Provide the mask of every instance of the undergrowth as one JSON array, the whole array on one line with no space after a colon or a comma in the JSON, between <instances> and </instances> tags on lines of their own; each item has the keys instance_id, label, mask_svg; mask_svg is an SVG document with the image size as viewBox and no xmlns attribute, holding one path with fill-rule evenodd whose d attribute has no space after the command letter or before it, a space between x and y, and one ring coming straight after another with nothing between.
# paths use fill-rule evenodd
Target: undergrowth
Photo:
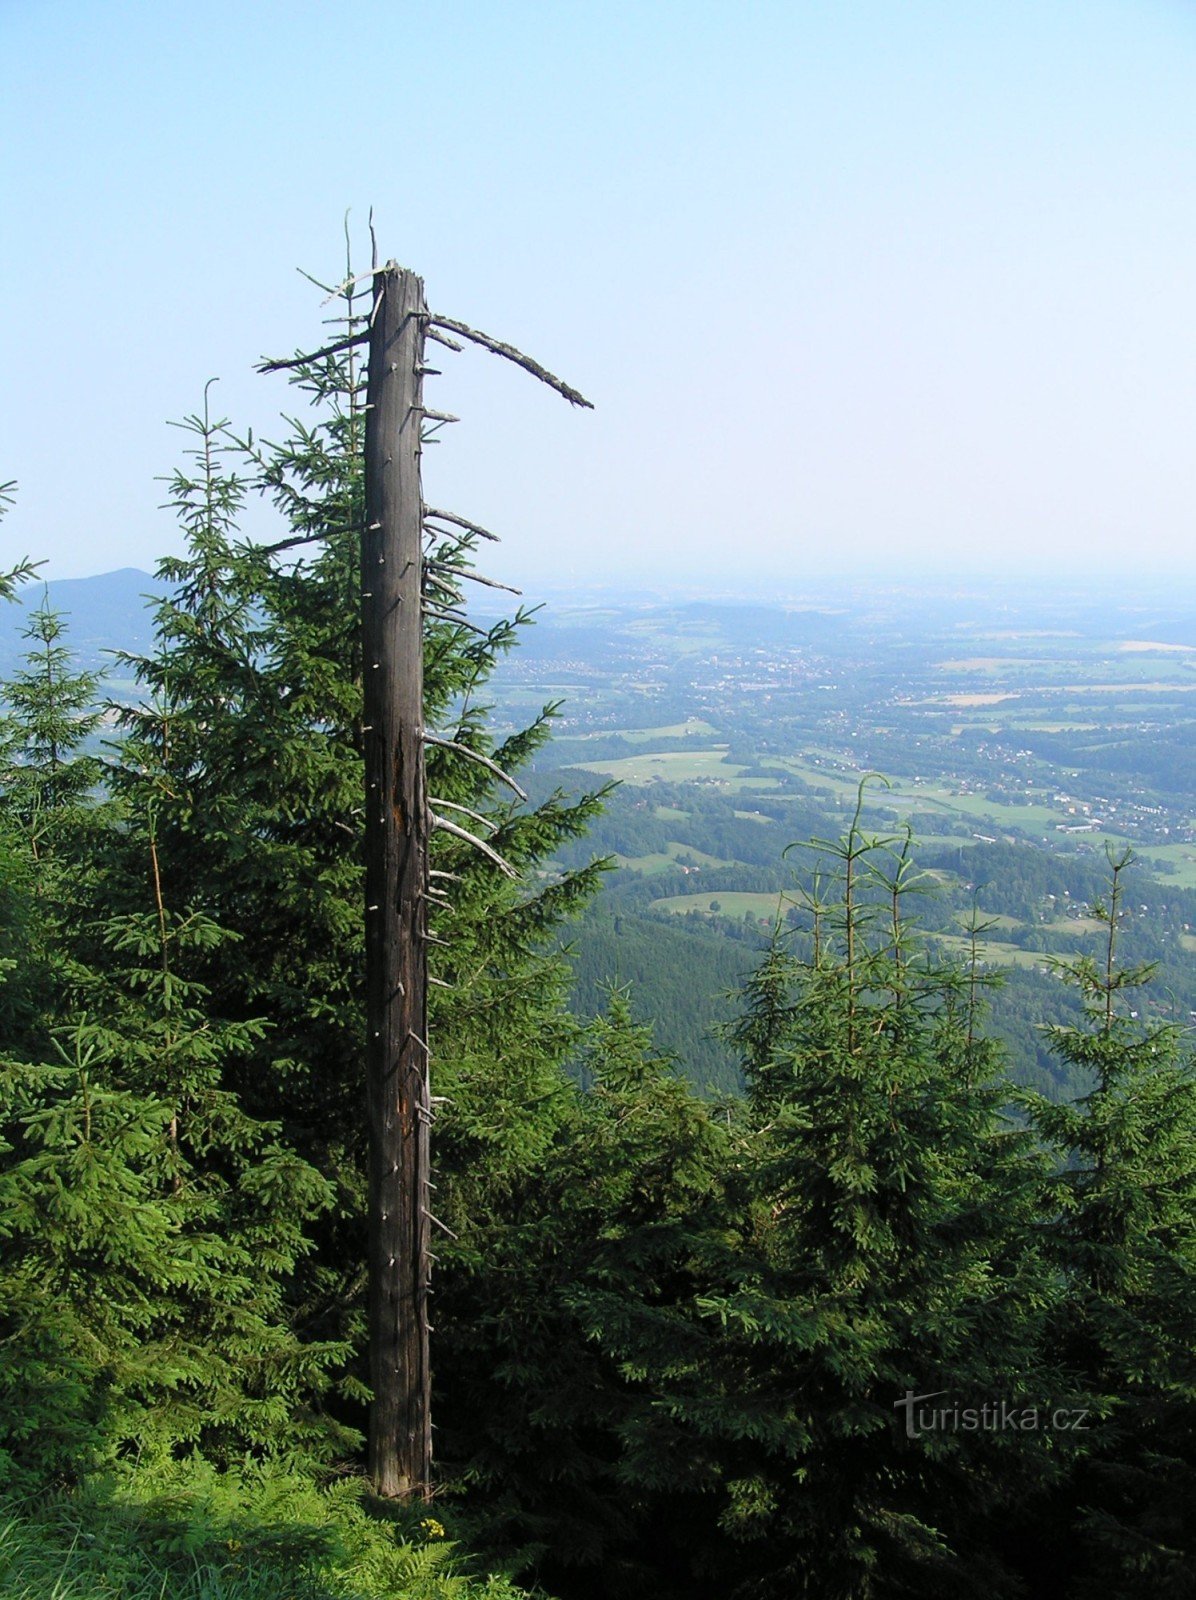
<instances>
[{"instance_id":1,"label":"undergrowth","mask_svg":"<svg viewBox=\"0 0 1196 1600\"><path fill-rule=\"evenodd\" d=\"M199 1461L149 1465L48 1496L0 1495L0 1600L299 1600L498 1600L529 1600L505 1575L474 1572L432 1508L404 1509L374 1502L360 1479L342 1480L322 1488L299 1476L259 1467L221 1474Z\"/></svg>"}]
</instances>

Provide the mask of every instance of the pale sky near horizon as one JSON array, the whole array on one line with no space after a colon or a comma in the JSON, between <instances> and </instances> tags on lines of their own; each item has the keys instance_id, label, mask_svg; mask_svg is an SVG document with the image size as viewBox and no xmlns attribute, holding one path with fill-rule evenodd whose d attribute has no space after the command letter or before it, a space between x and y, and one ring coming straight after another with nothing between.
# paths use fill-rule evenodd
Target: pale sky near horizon
<instances>
[{"instance_id":1,"label":"pale sky near horizon","mask_svg":"<svg viewBox=\"0 0 1196 1600\"><path fill-rule=\"evenodd\" d=\"M0 557L47 556L50 577L151 564L179 544L155 479L176 464L181 438L165 421L197 408L207 377L222 412L269 434L293 395L252 363L320 338L320 297L294 269L338 276L346 207L365 263L367 210L374 206L381 250L424 274L432 306L519 344L588 394L598 409L579 413L490 355L446 356L430 401L464 418L428 461L429 495L505 533L489 569L536 586L592 581L795 587L805 574L896 570L1109 572L1196 579L1196 0L638 0L319 4L157 0L0 0L0 174L4 215L0 477L19 480L19 503L0 531Z\"/></svg>"}]
</instances>

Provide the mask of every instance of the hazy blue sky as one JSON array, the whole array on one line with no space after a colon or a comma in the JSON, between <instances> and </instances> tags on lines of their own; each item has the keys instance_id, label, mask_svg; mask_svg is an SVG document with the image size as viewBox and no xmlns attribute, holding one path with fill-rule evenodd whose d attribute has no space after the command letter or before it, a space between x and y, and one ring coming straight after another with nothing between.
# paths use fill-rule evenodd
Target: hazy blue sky
<instances>
[{"instance_id":1,"label":"hazy blue sky","mask_svg":"<svg viewBox=\"0 0 1196 1600\"><path fill-rule=\"evenodd\" d=\"M542 584L593 578L798 583L806 573L909 560L949 565L1196 570L1196 4L1191 0L649 0L361 1L353 6L244 0L0 0L3 379L0 383L0 475L21 481L20 503L1 536L9 554L48 555L55 576L151 562L178 543L153 478L173 466L180 439L164 420L195 408L208 376L225 413L266 429L289 398L284 380L253 375L253 360L319 337L319 297L294 269L339 274L345 208L360 227L374 204L382 251L424 273L432 305L520 344L588 393L598 411L581 414L488 355L447 356L432 400L465 418L427 465L432 493L508 535L496 569Z\"/></svg>"}]
</instances>

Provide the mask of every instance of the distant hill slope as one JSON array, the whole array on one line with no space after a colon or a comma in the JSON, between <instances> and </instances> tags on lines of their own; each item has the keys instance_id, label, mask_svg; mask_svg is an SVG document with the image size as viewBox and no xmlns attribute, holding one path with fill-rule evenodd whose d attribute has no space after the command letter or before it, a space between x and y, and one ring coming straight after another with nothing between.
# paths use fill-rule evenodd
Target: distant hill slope
<instances>
[{"instance_id":1,"label":"distant hill slope","mask_svg":"<svg viewBox=\"0 0 1196 1600\"><path fill-rule=\"evenodd\" d=\"M21 637L29 612L38 606L47 590L51 605L66 617L69 646L75 651L80 664L91 671L111 664L106 652L118 648L133 651L145 649L152 640L152 610L145 597L161 590L153 576L136 568L125 568L91 577L53 580L47 584L35 581L23 587L15 603L0 606L0 673L8 673L25 651Z\"/></svg>"}]
</instances>

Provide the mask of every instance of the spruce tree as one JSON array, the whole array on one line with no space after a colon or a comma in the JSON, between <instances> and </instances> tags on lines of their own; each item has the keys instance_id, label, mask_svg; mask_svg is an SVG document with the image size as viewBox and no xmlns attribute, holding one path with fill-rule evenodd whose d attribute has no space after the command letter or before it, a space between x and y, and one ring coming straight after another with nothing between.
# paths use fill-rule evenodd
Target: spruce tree
<instances>
[{"instance_id":1,"label":"spruce tree","mask_svg":"<svg viewBox=\"0 0 1196 1600\"><path fill-rule=\"evenodd\" d=\"M141 683L143 701L121 712L123 737L109 775L114 793L145 817L152 796L156 857L176 907L210 919L224 936L189 954L188 978L206 990L205 1004L230 1025L262 1024L260 1036L221 1068L220 1081L248 1117L279 1122L284 1145L333 1184L334 1204L308 1231L316 1247L292 1283L292 1314L313 1337L360 1340L364 1268L362 769L359 543L362 513L363 377L352 350L296 365L291 378L312 416L290 418L281 444L239 435L207 410L185 420L190 459L171 481L170 498L185 535L185 554L161 565L154 649L124 661ZM440 517L433 540L440 564L436 605L425 630L429 789L454 810L475 815L492 849L516 870L514 881L447 831L435 836L433 1090L443 1101L435 1134L439 1219L456 1234L498 1215L548 1150L569 1093L562 1067L580 1032L566 1012L568 969L554 938L561 921L596 888L596 868L560 874L545 867L558 844L579 837L598 800L554 795L531 807L494 774L518 772L548 735L553 708L497 744L487 729L486 681L528 617L477 625L458 603L480 535ZM115 842L112 900L125 913L144 906L145 846ZM251 543L237 527L248 494L271 501L281 526L269 545ZM359 1420L364 1369L355 1361L341 1375L342 1414ZM349 287L344 311L349 330L362 326L357 293Z\"/></svg>"},{"instance_id":2,"label":"spruce tree","mask_svg":"<svg viewBox=\"0 0 1196 1600\"><path fill-rule=\"evenodd\" d=\"M795 960L774 944L748 994L749 1009L737 1032L745 1045L752 1133L740 1194L747 1220L734 1279L703 1302L726 1331L725 1351L704 1421L726 1441L722 1528L738 1554L710 1553L728 1593L758 1596L806 1594L854 1600L890 1594L957 1594L964 1581L983 1581L986 1593L1015 1592L992 1542L1002 1507L1033 1482L1039 1463L1007 1438L956 1433L906 1438L899 1403L909 1394L945 1393L945 1404L977 1408L989 1399L1033 1396L1041 1383L1035 1333L1052 1288L1033 1244L1035 1160L1026 1138L1002 1116L997 1057L978 1029L968 974L935 965L919 944L904 903L912 883L907 842L869 837L859 827L859 808L843 839L818 845L838 875L838 901L816 900L809 959Z\"/></svg>"},{"instance_id":3,"label":"spruce tree","mask_svg":"<svg viewBox=\"0 0 1196 1600\"><path fill-rule=\"evenodd\" d=\"M1196 1325L1196 1077L1176 1026L1149 1018L1151 964L1120 966L1117 941L1126 919L1126 880L1134 856L1110 850L1110 892L1092 911L1105 928L1103 955L1060 965L1065 979L1080 993L1088 1013L1086 1025L1050 1029L1054 1049L1091 1086L1073 1102L1060 1104L1027 1094L1026 1105L1057 1165L1048 1185L1050 1256L1066 1287L1050 1326L1054 1351L1087 1411L1086 1427L1071 1439L1070 1478L1046 1511L1055 1528L1069 1528L1071 1557L1058 1574L1059 1587L1077 1595L1116 1576L1116 1593L1127 1596L1191 1595L1196 1567L1192 1509L1196 1502L1196 1369L1191 1332Z\"/></svg>"},{"instance_id":4,"label":"spruce tree","mask_svg":"<svg viewBox=\"0 0 1196 1600\"><path fill-rule=\"evenodd\" d=\"M710 1510L720 1471L718 1450L691 1425L720 1359L718 1334L700 1310L700 1297L723 1268L730 1243L723 1182L737 1139L728 1109L701 1099L652 1043L650 1028L633 1023L626 992L615 989L606 1012L588 1032L577 1066L588 1087L570 1089L549 1148L506 1207L487 1222L476 1219L458 1247L462 1266L446 1286L441 1344L451 1375L440 1411L446 1453L457 1465L482 1537L535 1570L552 1591L573 1596L692 1594L703 1579L694 1554L706 1548Z\"/></svg>"},{"instance_id":5,"label":"spruce tree","mask_svg":"<svg viewBox=\"0 0 1196 1600\"><path fill-rule=\"evenodd\" d=\"M35 575L38 564L26 558L6 571L0 571L0 602L13 599L21 585ZM0 483L0 524L15 503L16 480L8 480Z\"/></svg>"},{"instance_id":6,"label":"spruce tree","mask_svg":"<svg viewBox=\"0 0 1196 1600\"><path fill-rule=\"evenodd\" d=\"M63 622L44 598L21 632L30 647L12 680L0 688L0 893L5 901L0 923L0 962L9 962L0 992L0 1046L19 1052L39 1034L45 1020L42 1000L53 990L54 928L64 914L60 895L51 885L68 882L80 868L80 855L71 848L89 813L87 792L96 780L98 763L80 748L96 728L95 675L76 672L63 639ZM0 577L0 601L12 600L37 569L28 559ZM12 504L14 484L0 485L0 521Z\"/></svg>"},{"instance_id":7,"label":"spruce tree","mask_svg":"<svg viewBox=\"0 0 1196 1600\"><path fill-rule=\"evenodd\" d=\"M174 909L157 848L157 810L171 798L159 757L166 735L151 706L140 716L141 737L124 742L116 783L86 744L100 726L96 676L75 671L61 619L44 603L29 620L27 661L3 689L5 886L17 912L8 988L19 987L18 1002L2 1007L4 1091L0 1180L6 1196L2 1380L15 1403L4 1409L13 1471L65 1473L117 1452L201 1443L209 1453L323 1454L348 1442L312 1413L327 1364L346 1352L292 1335L284 1291L306 1246L304 1227L330 1200L328 1184L277 1140L277 1127L246 1115L225 1083L234 1062L260 1043L263 1022L222 1019L193 967L234 936L193 908Z\"/></svg>"},{"instance_id":8,"label":"spruce tree","mask_svg":"<svg viewBox=\"0 0 1196 1600\"><path fill-rule=\"evenodd\" d=\"M24 830L34 859L53 853L61 835L71 835L80 825L90 792L100 780L100 762L96 753L82 749L94 737L104 715L99 704L100 674L75 670L62 615L49 605L48 591L31 615L21 637L29 643L24 664L3 688L6 702L4 783L8 818Z\"/></svg>"}]
</instances>

